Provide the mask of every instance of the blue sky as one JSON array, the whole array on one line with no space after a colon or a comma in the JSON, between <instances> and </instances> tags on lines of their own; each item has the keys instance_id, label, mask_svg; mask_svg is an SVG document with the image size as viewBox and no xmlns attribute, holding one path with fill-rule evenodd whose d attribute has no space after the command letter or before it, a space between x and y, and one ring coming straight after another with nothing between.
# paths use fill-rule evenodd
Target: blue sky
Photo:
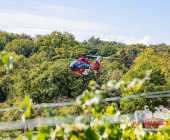
<instances>
[{"instance_id":1,"label":"blue sky","mask_svg":"<svg viewBox=\"0 0 170 140\"><path fill-rule=\"evenodd\" d=\"M49 1L41 0L0 0L0 30L16 33L25 33L34 36L37 34L45 35L43 34L49 34L53 31L66 31L73 34L76 38L76 40L81 41L89 39L92 36L99 37L101 40L121 42L127 44L131 44L142 43L147 45L154 44L165 43L170 45L170 0L118 0L84 0L47 0Z\"/></svg>"}]
</instances>

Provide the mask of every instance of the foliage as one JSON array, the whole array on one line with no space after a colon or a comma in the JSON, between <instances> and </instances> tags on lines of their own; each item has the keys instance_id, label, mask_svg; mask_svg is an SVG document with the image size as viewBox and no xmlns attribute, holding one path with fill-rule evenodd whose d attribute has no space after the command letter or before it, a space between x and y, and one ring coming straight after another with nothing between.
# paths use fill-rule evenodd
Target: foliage
<instances>
[{"instance_id":1,"label":"foliage","mask_svg":"<svg viewBox=\"0 0 170 140\"><path fill-rule=\"evenodd\" d=\"M130 44L132 45L128 45L126 48L126 52L127 51L129 55L130 53L130 60L132 64L135 59L140 53L140 52L144 52L143 51L147 46L143 44Z\"/></svg>"},{"instance_id":2,"label":"foliage","mask_svg":"<svg viewBox=\"0 0 170 140\"><path fill-rule=\"evenodd\" d=\"M2 51L4 49L5 45L12 41L12 40L17 39L26 39L33 40L30 36L25 34L20 34L22 35L12 33L8 33L4 31L0 31L0 51Z\"/></svg>"},{"instance_id":3,"label":"foliage","mask_svg":"<svg viewBox=\"0 0 170 140\"><path fill-rule=\"evenodd\" d=\"M7 73L13 69L13 64L12 57L10 57L8 53L4 52L0 52L0 66L3 65L7 66L6 67L6 69Z\"/></svg>"},{"instance_id":4,"label":"foliage","mask_svg":"<svg viewBox=\"0 0 170 140\"><path fill-rule=\"evenodd\" d=\"M9 83L12 82L11 79L11 77L9 75L5 75L2 77L0 77L0 102L2 102L6 101L9 94L9 89L10 91L9 87Z\"/></svg>"},{"instance_id":5,"label":"foliage","mask_svg":"<svg viewBox=\"0 0 170 140\"><path fill-rule=\"evenodd\" d=\"M54 59L60 58L77 57L77 55L70 53L68 53L61 50L65 50L70 51L81 53L79 52L83 52L85 53L86 51L78 41L76 41L74 36L70 33L66 32L63 33L55 31L48 35L44 35L43 37L39 37L37 41L35 42L35 46L40 47L40 52L44 53L43 54L48 60L49 62L49 58L51 60L56 60Z\"/></svg>"},{"instance_id":6,"label":"foliage","mask_svg":"<svg viewBox=\"0 0 170 140\"><path fill-rule=\"evenodd\" d=\"M11 57L12 56L13 63L14 71L11 71L11 73L14 73L15 70L19 68L22 69L20 68L24 67L24 62L26 61L26 57L23 55L18 55L14 52L10 52L8 53Z\"/></svg>"},{"instance_id":7,"label":"foliage","mask_svg":"<svg viewBox=\"0 0 170 140\"><path fill-rule=\"evenodd\" d=\"M80 77L71 77L70 74L67 60L59 60L55 62L50 62L46 61L41 64L37 64L34 69L30 70L28 73L25 69L25 73L22 74L24 75L20 75L20 82L17 81L13 84L15 84L15 89L14 93L17 89L17 94L20 96L25 97L23 96L28 95L34 100L32 101L38 103L47 102L52 102L52 100L57 100L60 94L62 96L68 95L66 96L70 98L75 97L80 94L84 89L84 85L87 83L84 83L82 78ZM25 75L26 71L29 75Z\"/></svg>"},{"instance_id":8,"label":"foliage","mask_svg":"<svg viewBox=\"0 0 170 140\"><path fill-rule=\"evenodd\" d=\"M27 117L28 119L30 116L31 110L31 106L32 100L28 97L26 97L25 100L25 102L21 104L20 109L21 107L21 109L24 113L22 117L22 121L25 122L25 118Z\"/></svg>"},{"instance_id":9,"label":"foliage","mask_svg":"<svg viewBox=\"0 0 170 140\"><path fill-rule=\"evenodd\" d=\"M123 75L124 74L127 72L127 68L123 65L122 65L116 61L115 61L109 65L108 66L109 71L108 72L106 76L107 77L107 81L114 80L119 81L120 79Z\"/></svg>"},{"instance_id":10,"label":"foliage","mask_svg":"<svg viewBox=\"0 0 170 140\"><path fill-rule=\"evenodd\" d=\"M71 124L69 123L64 123L64 120L63 121L60 125L57 125L55 130L53 130L51 126L47 126L41 127L37 136L36 139L39 140L39 139L44 140L51 138L52 140L57 139L75 139L79 140L86 139L92 139L96 140L101 139L117 139L115 140L124 139L129 139L140 140L151 139L149 138L154 136L150 133L147 133L138 126L133 125L128 118L129 117L123 116L125 117L121 118L118 117L120 113L116 104L113 103L104 110L104 109L101 105L102 100L106 98L104 91L107 87L103 84L102 89L95 81L91 81L89 85L89 90L85 90L82 95L78 96L76 100L77 104L81 105L84 111L84 115L78 117L74 120L71 121L75 122ZM115 83L112 81L110 82L109 82L107 86L111 88L117 88L117 91L120 87L117 87L117 84L119 83ZM124 89L129 90L129 86L133 84L131 83L126 83L121 82ZM139 80L139 83L142 84L148 79L149 74L147 74L147 75L143 80ZM54 115L50 110L46 109L45 109L49 116L50 117L54 117ZM28 133L27 132L26 137L32 140L32 134ZM89 120L86 116L90 113L92 114L91 119L89 125ZM135 88L139 86L140 85L136 84L132 87L136 90L138 90L141 88ZM120 122L122 123L117 123Z\"/></svg>"},{"instance_id":11,"label":"foliage","mask_svg":"<svg viewBox=\"0 0 170 140\"><path fill-rule=\"evenodd\" d=\"M166 90L169 88L166 86L166 82L164 69L165 65L164 66L165 60L164 62L160 62L166 58L162 57L161 59L159 58L161 57L156 54L155 54L153 49L149 48L147 48L137 57L136 58L134 61L135 62L131 69L123 76L121 80L129 81L136 77L136 78L140 78L144 77L145 73L145 71L148 69L152 69L151 80L146 82L141 89L137 92L132 91L130 92L122 91L122 97L129 96L127 95L132 95L140 93L146 93L156 91L161 91ZM165 105L167 98L156 98L148 99L140 98L138 99L130 99L122 101L120 103L122 111L126 113L131 113L135 111L135 110L139 110L143 109L143 105L149 105L150 109L154 111L154 107L161 104Z\"/></svg>"},{"instance_id":12,"label":"foliage","mask_svg":"<svg viewBox=\"0 0 170 140\"><path fill-rule=\"evenodd\" d=\"M120 64L125 66L126 68L130 68L131 64L130 59L130 55L124 50L119 51L121 52L117 52L114 56L116 59L117 57L117 60Z\"/></svg>"},{"instance_id":13,"label":"foliage","mask_svg":"<svg viewBox=\"0 0 170 140\"><path fill-rule=\"evenodd\" d=\"M0 48L1 50L9 48L9 54L1 52L1 64L8 64L0 68L0 108L7 108L19 106L24 97L28 96L32 99L34 103L42 103L46 102L50 103L55 101L60 102L59 98L65 98L71 100L75 99L79 95L86 89L89 89L84 92L88 96L86 104L82 107L88 110L89 106L85 105L89 103L92 103L89 111L84 113L84 117L90 114L95 116L93 120L97 126L89 126L89 123L76 122L72 125L61 125L54 131L49 127L42 128L38 135L41 136L44 132L48 133L42 137L49 137L49 132L51 133L60 139L72 138L73 139L88 139L89 136L94 139L102 138L105 139L128 139L130 134L131 139L141 139L135 135L131 135L137 133L136 127L127 124L125 129L119 129L121 124L111 124L101 125L105 119L99 117L102 115L108 120L108 116L114 112L109 113L109 110L114 110L115 105L114 104L108 107L100 101L106 97L110 97L134 95L143 92L147 92L163 90L170 90L170 71L169 67L170 63L169 54L170 50L168 45L164 44L160 44L147 46L142 44L125 45L125 44L114 41L103 41L99 38L92 37L88 40L81 43L77 41L72 33L64 32L63 33L55 31L48 35L38 35L37 40L33 40L30 36L23 34L24 35L11 34L0 31ZM99 84L93 84L88 87L89 80L83 80L81 76L78 75L74 77L70 75L69 63L80 57L76 55L62 50L72 51L78 53L83 52L90 55L99 55L116 57L117 60L101 59L101 70L95 75L92 69L89 74L89 77L95 80ZM138 99L130 99L121 101L121 106L122 112L134 112L135 110L142 109L144 104L148 104L151 109L152 109L159 104L165 103L166 98L160 98L146 99L140 98ZM55 108L54 112L59 115L67 114L76 115L82 114L81 105L77 105L73 106ZM4 113L0 113L0 121L14 121L21 118L21 112L17 111L8 111ZM143 78L147 69L152 69L151 80L144 83L142 87L141 86L138 79L132 80L135 78ZM131 81L137 85L135 89L123 90L115 90L121 86L126 87L126 85L122 82L115 83L119 80L124 80L127 85L126 81ZM44 117L46 116L42 108L40 109L32 109L30 118L40 117ZM101 85L106 83L110 84L108 80L117 80L113 83L117 84L111 90L101 89ZM27 136L30 140L33 135L28 133ZM149 139L147 133L142 139ZM8 74L6 72L10 71L14 67L13 71ZM13 56L13 66L10 56ZM65 128L70 128L69 132L66 133L67 129ZM98 95L101 95L100 100L98 100ZM94 62L93 58L90 59Z\"/></svg>"},{"instance_id":14,"label":"foliage","mask_svg":"<svg viewBox=\"0 0 170 140\"><path fill-rule=\"evenodd\" d=\"M6 69L6 73L7 73L13 69L13 63L12 59L9 55L8 53L4 52L0 52L0 66L5 65ZM1 102L5 100L6 100L8 92L8 88L7 84L10 78L8 77L10 76L5 76L2 78L0 78L1 82L0 80L0 102Z\"/></svg>"},{"instance_id":15,"label":"foliage","mask_svg":"<svg viewBox=\"0 0 170 140\"><path fill-rule=\"evenodd\" d=\"M0 131L0 139L5 140L9 139L7 140L12 139L18 138L17 137L17 135L11 131Z\"/></svg>"},{"instance_id":16,"label":"foliage","mask_svg":"<svg viewBox=\"0 0 170 140\"><path fill-rule=\"evenodd\" d=\"M101 41L100 38L96 38L93 36L87 41L82 42L83 46L87 49L87 53L91 55L97 55L106 56L110 56L117 53L119 51L124 48L125 48L125 44L114 42L116 41L107 42L109 41Z\"/></svg>"},{"instance_id":17,"label":"foliage","mask_svg":"<svg viewBox=\"0 0 170 140\"><path fill-rule=\"evenodd\" d=\"M54 110L54 113L58 115L75 115L73 116L77 115L81 115L83 112L83 111L80 105L73 105L71 106L65 106L57 108Z\"/></svg>"},{"instance_id":18,"label":"foliage","mask_svg":"<svg viewBox=\"0 0 170 140\"><path fill-rule=\"evenodd\" d=\"M25 56L25 57L29 57L32 53L32 52L37 50L36 46L35 48L34 46L34 42L32 40L26 39L14 39L16 40L12 40L12 42L9 42L4 48L4 50L10 52L14 52L19 55L21 55L21 54Z\"/></svg>"},{"instance_id":19,"label":"foliage","mask_svg":"<svg viewBox=\"0 0 170 140\"><path fill-rule=\"evenodd\" d=\"M123 65L122 65L116 61L113 62L107 65L106 67L108 70L106 74L102 76L104 77L103 78L102 80L104 84L105 82L105 85L108 81L112 80L119 81L122 77L127 71L127 68ZM110 90L106 92L108 98L109 97L116 97L121 95L121 92L120 91ZM116 102L119 103L119 101Z\"/></svg>"}]
</instances>

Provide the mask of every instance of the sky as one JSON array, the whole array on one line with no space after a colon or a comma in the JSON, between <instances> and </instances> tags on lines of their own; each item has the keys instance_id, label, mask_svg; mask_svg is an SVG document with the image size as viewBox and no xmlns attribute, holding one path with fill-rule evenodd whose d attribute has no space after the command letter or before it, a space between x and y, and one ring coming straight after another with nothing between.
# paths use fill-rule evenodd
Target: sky
<instances>
[{"instance_id":1,"label":"sky","mask_svg":"<svg viewBox=\"0 0 170 140\"><path fill-rule=\"evenodd\" d=\"M62 32L66 31L73 34L75 36L76 40L81 42L88 39L93 36L102 40L107 41L115 41L127 44L134 44L141 43L147 45L153 45L163 43L170 45L170 0L103 0L47 0L0 0L0 30L9 32L10 33L17 33L21 34L24 33L29 35L33 37L36 35L42 35L49 34L54 31L58 31Z\"/></svg>"}]
</instances>

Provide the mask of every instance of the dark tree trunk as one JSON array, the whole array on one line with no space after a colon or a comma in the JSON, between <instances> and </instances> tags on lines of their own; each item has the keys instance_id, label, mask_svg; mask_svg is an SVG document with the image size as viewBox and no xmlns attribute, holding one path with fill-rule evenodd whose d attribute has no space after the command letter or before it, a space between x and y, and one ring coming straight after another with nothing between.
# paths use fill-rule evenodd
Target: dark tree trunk
<instances>
[{"instance_id":1,"label":"dark tree trunk","mask_svg":"<svg viewBox=\"0 0 170 140\"><path fill-rule=\"evenodd\" d=\"M68 98L72 97L71 96L71 90L69 88L67 95L68 93Z\"/></svg>"},{"instance_id":2,"label":"dark tree trunk","mask_svg":"<svg viewBox=\"0 0 170 140\"><path fill-rule=\"evenodd\" d=\"M26 132L28 132L28 125L26 128Z\"/></svg>"},{"instance_id":3,"label":"dark tree trunk","mask_svg":"<svg viewBox=\"0 0 170 140\"><path fill-rule=\"evenodd\" d=\"M34 131L37 131L37 127L34 127Z\"/></svg>"},{"instance_id":4,"label":"dark tree trunk","mask_svg":"<svg viewBox=\"0 0 170 140\"><path fill-rule=\"evenodd\" d=\"M24 128L21 128L21 134L24 134Z\"/></svg>"}]
</instances>

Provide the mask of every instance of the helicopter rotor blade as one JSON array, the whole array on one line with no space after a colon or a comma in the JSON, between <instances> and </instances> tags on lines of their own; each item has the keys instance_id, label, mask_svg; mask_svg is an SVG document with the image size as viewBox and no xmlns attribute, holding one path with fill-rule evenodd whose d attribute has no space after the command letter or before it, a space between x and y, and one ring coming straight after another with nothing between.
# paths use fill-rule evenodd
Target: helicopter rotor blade
<instances>
[{"instance_id":1,"label":"helicopter rotor blade","mask_svg":"<svg viewBox=\"0 0 170 140\"><path fill-rule=\"evenodd\" d=\"M63 51L71 53L80 55L80 53L70 52L72 51L60 50Z\"/></svg>"},{"instance_id":2,"label":"helicopter rotor blade","mask_svg":"<svg viewBox=\"0 0 170 140\"><path fill-rule=\"evenodd\" d=\"M63 50L61 51L63 51L75 54L83 56L87 56L86 55L85 53L77 53L69 51Z\"/></svg>"},{"instance_id":3,"label":"helicopter rotor blade","mask_svg":"<svg viewBox=\"0 0 170 140\"><path fill-rule=\"evenodd\" d=\"M93 57L98 57L96 56L90 55L86 55L86 56Z\"/></svg>"},{"instance_id":4,"label":"helicopter rotor blade","mask_svg":"<svg viewBox=\"0 0 170 140\"><path fill-rule=\"evenodd\" d=\"M101 58L107 58L116 59L118 58L110 57L103 57Z\"/></svg>"},{"instance_id":5,"label":"helicopter rotor blade","mask_svg":"<svg viewBox=\"0 0 170 140\"><path fill-rule=\"evenodd\" d=\"M56 52L56 49L60 50L58 51L63 51L75 54L83 56L93 57L97 57L99 56L88 55L87 55L84 53L77 53L70 51L64 50L58 49L60 48L55 48L51 47L51 48L55 49ZM104 57L100 56L102 58L108 58L112 59L116 59L118 58L110 57Z\"/></svg>"},{"instance_id":6,"label":"helicopter rotor blade","mask_svg":"<svg viewBox=\"0 0 170 140\"><path fill-rule=\"evenodd\" d=\"M60 51L63 51L75 54L80 55L82 55L82 53L77 53L65 50L64 50L57 48L49 47L55 49L56 52L56 49Z\"/></svg>"},{"instance_id":7,"label":"helicopter rotor blade","mask_svg":"<svg viewBox=\"0 0 170 140\"><path fill-rule=\"evenodd\" d=\"M111 57L102 57L101 55L101 58L108 58L115 59L117 58ZM87 55L86 56L93 57L97 57L99 56Z\"/></svg>"}]
</instances>

